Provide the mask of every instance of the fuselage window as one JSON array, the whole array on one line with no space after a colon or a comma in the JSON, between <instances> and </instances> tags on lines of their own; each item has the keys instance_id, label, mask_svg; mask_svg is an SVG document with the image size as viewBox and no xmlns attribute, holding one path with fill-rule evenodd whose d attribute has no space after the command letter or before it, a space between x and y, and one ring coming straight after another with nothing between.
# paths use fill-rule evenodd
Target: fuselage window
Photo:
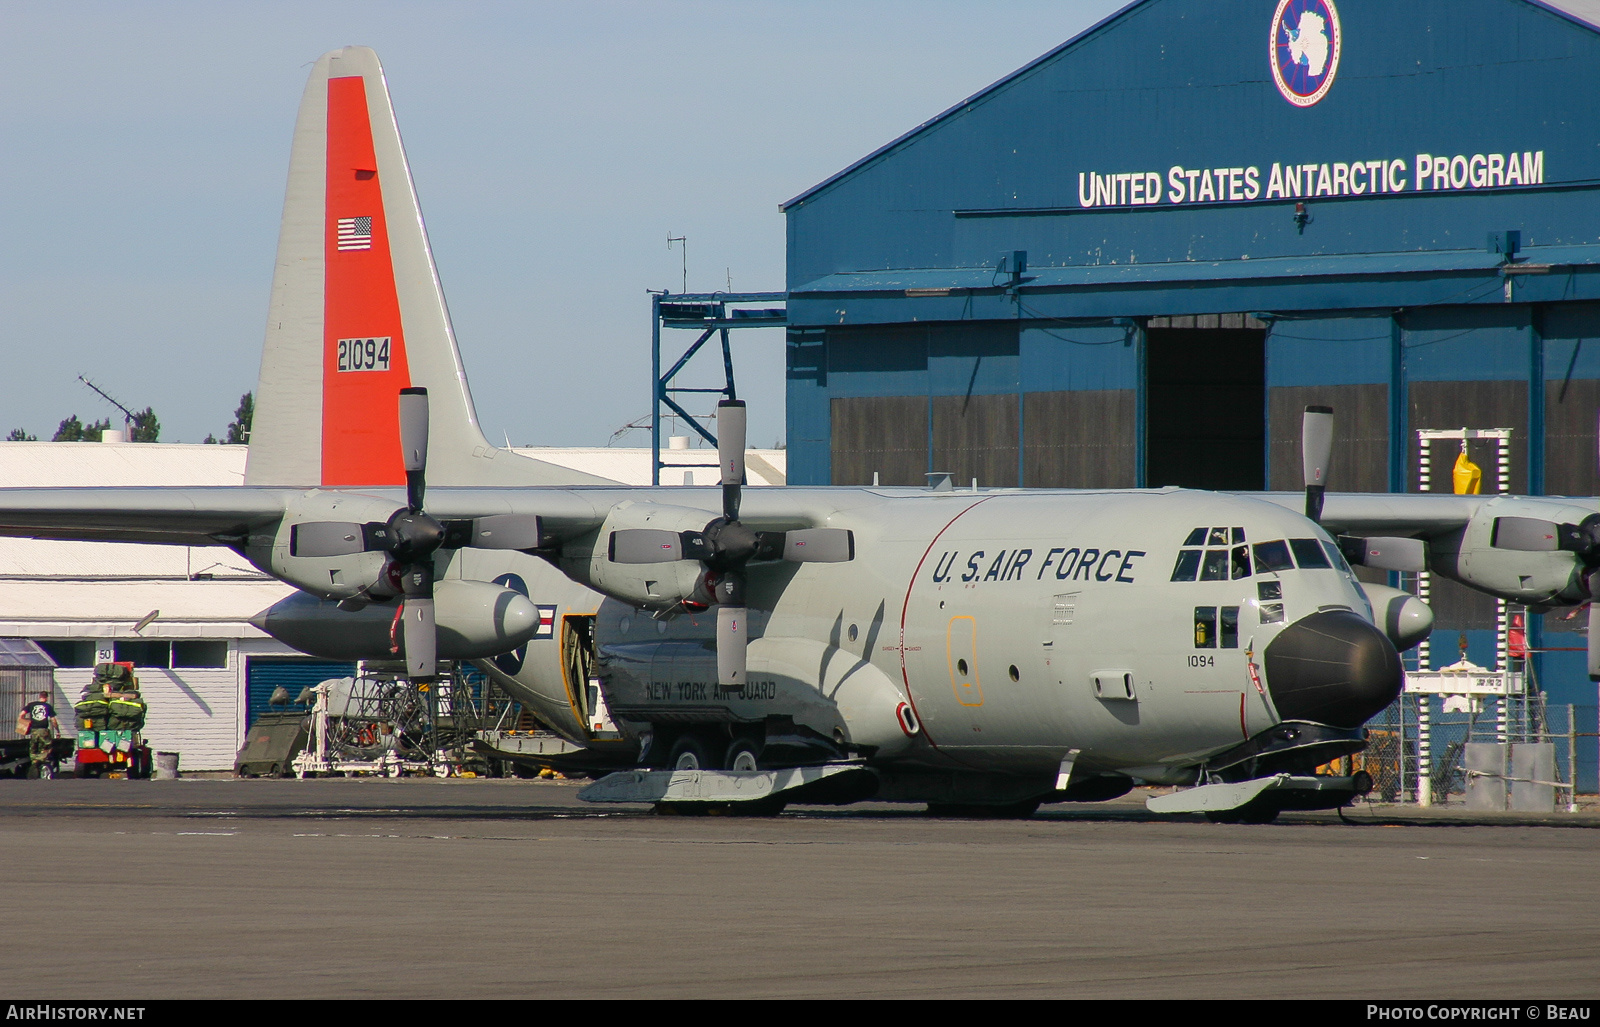
<instances>
[{"instance_id":1,"label":"fuselage window","mask_svg":"<svg viewBox=\"0 0 1600 1027\"><path fill-rule=\"evenodd\" d=\"M1195 607L1194 628L1194 642L1196 648L1216 648L1217 622L1217 607Z\"/></svg>"},{"instance_id":2,"label":"fuselage window","mask_svg":"<svg viewBox=\"0 0 1600 1027\"><path fill-rule=\"evenodd\" d=\"M1251 573L1251 566L1248 546L1238 545L1232 551L1232 558L1231 575L1234 580L1249 577Z\"/></svg>"},{"instance_id":3,"label":"fuselage window","mask_svg":"<svg viewBox=\"0 0 1600 1027\"><path fill-rule=\"evenodd\" d=\"M1293 569L1293 564L1288 547L1284 541L1276 540L1263 543L1258 543L1254 546L1256 566L1259 572L1273 572Z\"/></svg>"},{"instance_id":4,"label":"fuselage window","mask_svg":"<svg viewBox=\"0 0 1600 1027\"><path fill-rule=\"evenodd\" d=\"M1221 608L1220 625L1221 647L1235 649L1239 647L1239 635L1238 631L1239 607L1235 606L1226 606Z\"/></svg>"},{"instance_id":5,"label":"fuselage window","mask_svg":"<svg viewBox=\"0 0 1600 1027\"><path fill-rule=\"evenodd\" d=\"M1224 548L1214 550L1206 550L1200 580L1205 581L1228 581L1229 561L1229 552Z\"/></svg>"},{"instance_id":6,"label":"fuselage window","mask_svg":"<svg viewBox=\"0 0 1600 1027\"><path fill-rule=\"evenodd\" d=\"M1171 581L1194 581L1199 567L1202 554L1199 549L1186 549L1180 551L1172 576Z\"/></svg>"},{"instance_id":7,"label":"fuselage window","mask_svg":"<svg viewBox=\"0 0 1600 1027\"><path fill-rule=\"evenodd\" d=\"M1280 601L1282 597L1282 584L1279 580L1258 581L1259 616L1261 625L1282 623L1284 619L1284 604Z\"/></svg>"},{"instance_id":8,"label":"fuselage window","mask_svg":"<svg viewBox=\"0 0 1600 1027\"><path fill-rule=\"evenodd\" d=\"M1302 569L1332 568L1328 558L1316 539L1289 539L1298 566Z\"/></svg>"}]
</instances>

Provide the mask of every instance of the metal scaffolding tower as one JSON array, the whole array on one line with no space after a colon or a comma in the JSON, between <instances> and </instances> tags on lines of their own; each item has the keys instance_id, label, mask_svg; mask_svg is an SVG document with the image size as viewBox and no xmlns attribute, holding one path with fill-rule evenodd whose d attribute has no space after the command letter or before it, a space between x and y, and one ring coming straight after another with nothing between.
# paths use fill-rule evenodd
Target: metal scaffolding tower
<instances>
[{"instance_id":1,"label":"metal scaffolding tower","mask_svg":"<svg viewBox=\"0 0 1600 1027\"><path fill-rule=\"evenodd\" d=\"M653 395L651 411L652 461L652 485L659 485L663 467L703 465L668 465L662 461L661 423L664 405L714 447L717 439L673 397L679 394L704 393L737 399L729 333L731 329L787 326L787 317L784 305L786 292L764 293L652 294L652 365ZM693 388L672 385L674 379L715 334L720 336L725 384L720 388ZM699 331L698 336L666 372L662 372L662 328Z\"/></svg>"}]
</instances>

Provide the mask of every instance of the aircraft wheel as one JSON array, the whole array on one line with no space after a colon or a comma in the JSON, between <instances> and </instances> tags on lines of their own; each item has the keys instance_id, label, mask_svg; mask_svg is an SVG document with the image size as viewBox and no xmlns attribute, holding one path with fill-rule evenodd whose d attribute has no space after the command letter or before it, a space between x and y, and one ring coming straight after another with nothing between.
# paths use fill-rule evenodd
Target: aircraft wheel
<instances>
[{"instance_id":1,"label":"aircraft wheel","mask_svg":"<svg viewBox=\"0 0 1600 1027\"><path fill-rule=\"evenodd\" d=\"M734 740L728 747L724 759L724 768L733 771L754 771L760 768L760 754L762 746L757 742L744 738Z\"/></svg>"},{"instance_id":2,"label":"aircraft wheel","mask_svg":"<svg viewBox=\"0 0 1600 1027\"><path fill-rule=\"evenodd\" d=\"M717 762L711 754L711 750L704 740L694 734L685 733L673 745L669 759L669 767L674 770L712 770L719 769Z\"/></svg>"}]
</instances>

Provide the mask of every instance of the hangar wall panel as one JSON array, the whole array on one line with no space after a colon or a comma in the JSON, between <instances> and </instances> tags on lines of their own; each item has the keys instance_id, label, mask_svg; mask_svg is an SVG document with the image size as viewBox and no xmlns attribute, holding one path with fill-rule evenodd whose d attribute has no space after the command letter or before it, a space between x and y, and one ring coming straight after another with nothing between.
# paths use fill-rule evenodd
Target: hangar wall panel
<instances>
[{"instance_id":1,"label":"hangar wall panel","mask_svg":"<svg viewBox=\"0 0 1600 1027\"><path fill-rule=\"evenodd\" d=\"M1415 434L1416 429L1483 428L1511 428L1514 432L1511 439L1510 492L1524 494L1528 491L1528 386L1525 379L1520 381L1413 381L1409 383L1409 484L1411 491L1452 491L1451 468L1460 449L1455 442L1431 443L1432 487L1423 490L1418 480L1417 464L1419 449ZM1468 457L1483 469L1483 492L1496 492L1494 442L1484 440L1468 441Z\"/></svg>"},{"instance_id":2,"label":"hangar wall panel","mask_svg":"<svg viewBox=\"0 0 1600 1027\"><path fill-rule=\"evenodd\" d=\"M1013 487L1017 485L1019 424L1018 397L1014 394L1002 395L938 396L932 398L932 419L933 471L950 471L956 486L967 485L976 478L981 487Z\"/></svg>"},{"instance_id":3,"label":"hangar wall panel","mask_svg":"<svg viewBox=\"0 0 1600 1027\"><path fill-rule=\"evenodd\" d=\"M1127 488L1135 486L1136 393L1131 389L1029 392L1024 395L1024 483L1029 487L1100 488Z\"/></svg>"},{"instance_id":4,"label":"hangar wall panel","mask_svg":"<svg viewBox=\"0 0 1600 1027\"><path fill-rule=\"evenodd\" d=\"M1336 491L1387 492L1389 481L1389 391L1387 385L1330 385L1269 387L1268 394L1270 490L1297 491L1304 487L1301 438L1305 407L1319 405L1332 407L1335 413L1333 454L1328 471L1329 488Z\"/></svg>"},{"instance_id":5,"label":"hangar wall panel","mask_svg":"<svg viewBox=\"0 0 1600 1027\"><path fill-rule=\"evenodd\" d=\"M1600 381L1590 378L1546 383L1546 469L1543 493L1551 495L1595 496L1600 493L1600 475L1597 471L1597 413L1600 409Z\"/></svg>"},{"instance_id":6,"label":"hangar wall panel","mask_svg":"<svg viewBox=\"0 0 1600 1027\"><path fill-rule=\"evenodd\" d=\"M1600 475L1597 471L1597 450L1600 446L1596 412L1600 409L1600 304L1566 304L1543 307L1539 325L1543 346L1543 373L1545 384L1546 451L1544 492L1555 495L1600 495Z\"/></svg>"},{"instance_id":7,"label":"hangar wall panel","mask_svg":"<svg viewBox=\"0 0 1600 1027\"><path fill-rule=\"evenodd\" d=\"M834 484L871 484L876 472L882 485L923 485L928 467L928 398L920 396L838 397L831 399L831 465Z\"/></svg>"}]
</instances>

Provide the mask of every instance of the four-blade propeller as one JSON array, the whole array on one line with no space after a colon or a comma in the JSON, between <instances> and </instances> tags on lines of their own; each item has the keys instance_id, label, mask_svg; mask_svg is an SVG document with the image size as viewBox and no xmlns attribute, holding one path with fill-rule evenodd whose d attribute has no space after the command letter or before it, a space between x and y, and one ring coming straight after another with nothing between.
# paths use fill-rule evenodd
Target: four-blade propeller
<instances>
[{"instance_id":1,"label":"four-blade propeller","mask_svg":"<svg viewBox=\"0 0 1600 1027\"><path fill-rule=\"evenodd\" d=\"M694 560L706 567L705 585L716 606L716 645L719 685L726 688L744 688L748 639L746 592L746 567L753 561L784 560L795 562L844 562L854 559L854 538L850 529L812 528L778 532L752 530L739 521L745 467L746 407L741 400L720 401L717 412L717 443L723 495L723 513L700 530L675 532L661 529L621 529L611 532L607 548L610 561L625 564L647 564Z\"/></svg>"},{"instance_id":2,"label":"four-blade propeller","mask_svg":"<svg viewBox=\"0 0 1600 1027\"><path fill-rule=\"evenodd\" d=\"M408 676L414 680L427 680L437 676L437 636L434 605L434 554L441 549L475 548L497 550L530 550L540 546L541 526L537 515L501 514L466 520L439 521L424 510L429 426L428 396L425 388L402 389L399 398L399 427L403 461L407 482L407 505L384 522L304 522L291 527L290 554L301 557L330 557L382 551L390 557L384 574L402 596L399 624Z\"/></svg>"},{"instance_id":3,"label":"four-blade propeller","mask_svg":"<svg viewBox=\"0 0 1600 1027\"><path fill-rule=\"evenodd\" d=\"M1332 408L1325 406L1308 406L1304 414L1302 434L1302 452L1305 492L1305 517L1320 524L1332 452L1334 419ZM1341 535L1337 539L1341 552L1350 563L1377 569L1419 573L1427 567L1426 545L1422 540L1404 537L1364 537Z\"/></svg>"},{"instance_id":4,"label":"four-blade propeller","mask_svg":"<svg viewBox=\"0 0 1600 1027\"><path fill-rule=\"evenodd\" d=\"M1600 512L1586 517L1579 524L1560 523L1534 518L1512 516L1496 517L1492 530L1491 546L1502 549L1527 552L1568 552L1574 554L1581 564L1590 598L1588 618L1587 665L1590 678L1600 680Z\"/></svg>"}]
</instances>

